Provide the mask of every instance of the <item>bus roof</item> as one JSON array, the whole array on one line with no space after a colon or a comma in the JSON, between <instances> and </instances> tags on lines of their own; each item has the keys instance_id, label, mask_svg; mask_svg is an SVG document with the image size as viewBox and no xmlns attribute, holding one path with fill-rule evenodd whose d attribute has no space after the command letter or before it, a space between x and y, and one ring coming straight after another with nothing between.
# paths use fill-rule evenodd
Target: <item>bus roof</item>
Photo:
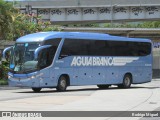
<instances>
[{"instance_id":1,"label":"bus roof","mask_svg":"<svg viewBox=\"0 0 160 120\"><path fill-rule=\"evenodd\" d=\"M19 43L30 42L41 42L49 39L58 38L63 38L80 39L87 39L104 40L113 40L118 41L116 40L121 41L129 41L146 42L150 42L152 41L148 39L136 38L129 38L125 37L113 36L108 34L98 33L82 32L55 32L51 31L53 32L41 32L30 34L23 36L16 40L18 41L15 41Z\"/></svg>"}]
</instances>

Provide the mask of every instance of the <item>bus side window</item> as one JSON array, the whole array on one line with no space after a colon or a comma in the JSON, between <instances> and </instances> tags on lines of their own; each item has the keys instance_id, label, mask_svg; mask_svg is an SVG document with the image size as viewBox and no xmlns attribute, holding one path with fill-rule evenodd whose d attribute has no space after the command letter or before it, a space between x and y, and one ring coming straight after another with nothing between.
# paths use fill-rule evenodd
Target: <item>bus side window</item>
<instances>
[{"instance_id":1,"label":"bus side window","mask_svg":"<svg viewBox=\"0 0 160 120\"><path fill-rule=\"evenodd\" d=\"M57 48L57 46L53 46L49 48L48 51L47 62L47 66L51 65L56 52Z\"/></svg>"},{"instance_id":2,"label":"bus side window","mask_svg":"<svg viewBox=\"0 0 160 120\"><path fill-rule=\"evenodd\" d=\"M47 49L44 49L44 50L40 52L39 56L38 60L39 58L38 62L38 65L40 69L42 69L46 67L47 65Z\"/></svg>"},{"instance_id":3,"label":"bus side window","mask_svg":"<svg viewBox=\"0 0 160 120\"><path fill-rule=\"evenodd\" d=\"M65 39L65 40L61 49L60 56L59 54L59 59L62 59L66 57L71 55L70 45L71 45L70 41L69 41Z\"/></svg>"},{"instance_id":4,"label":"bus side window","mask_svg":"<svg viewBox=\"0 0 160 120\"><path fill-rule=\"evenodd\" d=\"M61 59L65 57L72 56L76 56L81 55L79 56L84 55L88 55L88 48L87 47L89 42L87 40L73 39L66 39L64 42L63 46L60 53L59 59Z\"/></svg>"},{"instance_id":5,"label":"bus side window","mask_svg":"<svg viewBox=\"0 0 160 120\"><path fill-rule=\"evenodd\" d=\"M57 46L52 46L52 47L44 49L45 50L41 51L39 58L39 64L38 62L39 65L40 70L41 69L46 67L52 64L53 59L57 48L55 47Z\"/></svg>"},{"instance_id":6,"label":"bus side window","mask_svg":"<svg viewBox=\"0 0 160 120\"><path fill-rule=\"evenodd\" d=\"M70 54L68 54L72 52L69 50L67 49L69 48L62 48L60 54L59 59L61 59L65 57L72 55Z\"/></svg>"}]
</instances>

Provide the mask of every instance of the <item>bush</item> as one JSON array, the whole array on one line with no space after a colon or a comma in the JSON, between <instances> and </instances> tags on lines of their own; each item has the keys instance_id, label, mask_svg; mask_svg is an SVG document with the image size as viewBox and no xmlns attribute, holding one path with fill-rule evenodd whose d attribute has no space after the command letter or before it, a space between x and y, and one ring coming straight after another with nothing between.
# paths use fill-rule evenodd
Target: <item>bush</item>
<instances>
[{"instance_id":1,"label":"bush","mask_svg":"<svg viewBox=\"0 0 160 120\"><path fill-rule=\"evenodd\" d=\"M6 80L1 79L0 81L0 85L8 85L8 81Z\"/></svg>"},{"instance_id":2,"label":"bush","mask_svg":"<svg viewBox=\"0 0 160 120\"><path fill-rule=\"evenodd\" d=\"M9 62L7 61L2 61L2 64L0 66L0 79L7 80L8 78L8 74L9 66Z\"/></svg>"}]
</instances>

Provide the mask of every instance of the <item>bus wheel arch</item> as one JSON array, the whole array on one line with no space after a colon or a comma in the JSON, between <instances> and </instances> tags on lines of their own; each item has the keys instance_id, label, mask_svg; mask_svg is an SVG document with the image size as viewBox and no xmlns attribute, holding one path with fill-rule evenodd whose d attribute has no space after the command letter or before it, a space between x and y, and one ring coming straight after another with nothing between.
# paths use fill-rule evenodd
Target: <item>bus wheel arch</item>
<instances>
[{"instance_id":1,"label":"bus wheel arch","mask_svg":"<svg viewBox=\"0 0 160 120\"><path fill-rule=\"evenodd\" d=\"M118 86L120 88L130 88L131 85L133 81L133 77L131 73L125 73L123 77L123 81L121 85L120 83Z\"/></svg>"},{"instance_id":2,"label":"bus wheel arch","mask_svg":"<svg viewBox=\"0 0 160 120\"><path fill-rule=\"evenodd\" d=\"M56 86L57 91L61 92L66 90L67 86L71 85L70 84L70 80L69 75L65 74L64 74L60 75L60 76L58 80L57 87Z\"/></svg>"}]
</instances>

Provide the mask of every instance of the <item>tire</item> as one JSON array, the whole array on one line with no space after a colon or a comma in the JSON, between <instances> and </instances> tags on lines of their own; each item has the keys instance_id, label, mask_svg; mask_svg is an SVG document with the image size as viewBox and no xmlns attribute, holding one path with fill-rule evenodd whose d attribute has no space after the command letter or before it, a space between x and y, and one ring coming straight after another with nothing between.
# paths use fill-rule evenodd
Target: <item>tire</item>
<instances>
[{"instance_id":1,"label":"tire","mask_svg":"<svg viewBox=\"0 0 160 120\"><path fill-rule=\"evenodd\" d=\"M37 93L41 91L42 88L32 88L33 91Z\"/></svg>"},{"instance_id":2,"label":"tire","mask_svg":"<svg viewBox=\"0 0 160 120\"><path fill-rule=\"evenodd\" d=\"M98 85L96 86L100 89L108 89L110 85Z\"/></svg>"},{"instance_id":3,"label":"tire","mask_svg":"<svg viewBox=\"0 0 160 120\"><path fill-rule=\"evenodd\" d=\"M58 83L57 88L56 86L57 91L61 92L66 91L67 85L67 78L65 76L61 76L58 81Z\"/></svg>"},{"instance_id":4,"label":"tire","mask_svg":"<svg viewBox=\"0 0 160 120\"><path fill-rule=\"evenodd\" d=\"M123 83L118 85L118 88L130 88L130 87L132 83L132 79L131 75L127 74L126 74L123 79Z\"/></svg>"}]
</instances>

